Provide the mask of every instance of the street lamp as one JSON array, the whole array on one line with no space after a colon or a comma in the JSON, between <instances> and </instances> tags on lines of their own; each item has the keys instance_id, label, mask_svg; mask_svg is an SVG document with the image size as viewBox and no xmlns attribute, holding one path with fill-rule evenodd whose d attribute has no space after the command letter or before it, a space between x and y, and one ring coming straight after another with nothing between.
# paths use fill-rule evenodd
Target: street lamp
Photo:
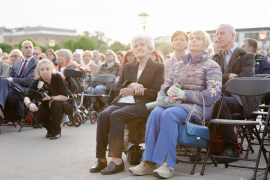
<instances>
[{"instance_id":1,"label":"street lamp","mask_svg":"<svg viewBox=\"0 0 270 180\"><path fill-rule=\"evenodd\" d=\"M50 40L49 42L49 46L52 50L53 49L55 45L55 41L54 40Z\"/></svg>"},{"instance_id":2,"label":"street lamp","mask_svg":"<svg viewBox=\"0 0 270 180\"><path fill-rule=\"evenodd\" d=\"M143 11L140 15L139 13L139 17L141 21L141 23L143 26L143 27L145 33L145 24L147 24L148 20L148 18L150 15L144 12Z\"/></svg>"},{"instance_id":3,"label":"street lamp","mask_svg":"<svg viewBox=\"0 0 270 180\"><path fill-rule=\"evenodd\" d=\"M261 40L262 38L262 49L264 49L264 40L266 39L267 33L264 31L261 31L259 34Z\"/></svg>"}]
</instances>

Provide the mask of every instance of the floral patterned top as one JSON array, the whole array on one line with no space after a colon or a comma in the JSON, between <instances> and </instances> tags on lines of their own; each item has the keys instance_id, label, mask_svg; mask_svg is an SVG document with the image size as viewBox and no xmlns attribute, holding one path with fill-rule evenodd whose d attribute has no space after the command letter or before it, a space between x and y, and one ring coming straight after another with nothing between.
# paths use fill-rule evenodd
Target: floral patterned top
<instances>
[{"instance_id":1,"label":"floral patterned top","mask_svg":"<svg viewBox=\"0 0 270 180\"><path fill-rule=\"evenodd\" d=\"M192 109L191 120L192 121L198 124L202 124L203 118L203 100L205 104L205 119L208 120L211 118L212 113L215 102L219 99L221 95L222 85L222 75L220 67L216 62L210 59L208 53L203 53L191 62L189 60L192 54L187 54L180 56L183 59L175 65L166 82L162 85L161 90L166 93L169 88L173 85L179 81L181 81L181 89L185 91L186 95L186 98L183 103L179 104L169 105L166 107L175 106L179 106L186 110L189 113Z\"/></svg>"}]
</instances>

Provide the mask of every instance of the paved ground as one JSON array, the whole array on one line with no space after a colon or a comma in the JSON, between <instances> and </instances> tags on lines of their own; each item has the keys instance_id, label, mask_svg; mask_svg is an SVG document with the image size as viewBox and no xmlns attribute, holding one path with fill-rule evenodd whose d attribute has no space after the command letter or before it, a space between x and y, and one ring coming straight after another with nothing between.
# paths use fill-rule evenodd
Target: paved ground
<instances>
[{"instance_id":1,"label":"paved ground","mask_svg":"<svg viewBox=\"0 0 270 180\"><path fill-rule=\"evenodd\" d=\"M0 179L7 180L19 179L22 180L37 180L41 179L50 180L60 180L73 179L79 180L83 179L100 180L139 180L142 178L151 180L152 179L157 179L151 175L149 175L142 177L132 175L127 171L130 166L126 161L124 154L123 156L126 166L126 171L115 175L103 176L100 174L90 174L89 171L90 166L95 162L95 146L96 124L92 125L89 121L79 127L63 127L61 138L53 141L45 138L46 130L44 129L23 128L22 132L17 132L19 127L6 126L2 127L2 132L0 135L1 152L0 157ZM225 168L224 165L220 164L216 167L212 165L207 165L204 177L200 175L201 165L198 165L194 176L189 174L192 164L178 163L175 169L176 170L175 175L170 179L193 180L228 180L242 180L251 179L254 170L234 168ZM263 170L258 173L257 179L259 180L263 179ZM264 164L262 160L261 162L262 166Z\"/></svg>"}]
</instances>

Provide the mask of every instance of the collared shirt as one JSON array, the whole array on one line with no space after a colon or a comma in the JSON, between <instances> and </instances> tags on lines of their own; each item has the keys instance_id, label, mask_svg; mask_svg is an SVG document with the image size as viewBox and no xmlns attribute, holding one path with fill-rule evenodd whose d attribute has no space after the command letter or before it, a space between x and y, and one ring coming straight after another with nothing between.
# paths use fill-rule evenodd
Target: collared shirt
<instances>
[{"instance_id":1,"label":"collared shirt","mask_svg":"<svg viewBox=\"0 0 270 180\"><path fill-rule=\"evenodd\" d=\"M225 54L226 66L227 66L230 60L233 53L237 47L238 46L235 46L229 50L228 53L225 51L224 50Z\"/></svg>"},{"instance_id":2,"label":"collared shirt","mask_svg":"<svg viewBox=\"0 0 270 180\"><path fill-rule=\"evenodd\" d=\"M25 68L26 68L30 61L33 57L32 55L29 59L28 58L25 66ZM23 59L22 62L19 72L20 73L25 61L25 59Z\"/></svg>"}]
</instances>

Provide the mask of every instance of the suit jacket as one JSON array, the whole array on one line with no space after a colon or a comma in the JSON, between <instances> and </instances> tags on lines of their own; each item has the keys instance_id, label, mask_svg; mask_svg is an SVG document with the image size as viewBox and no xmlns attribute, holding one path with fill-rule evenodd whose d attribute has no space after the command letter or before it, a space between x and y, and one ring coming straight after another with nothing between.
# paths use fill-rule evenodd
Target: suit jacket
<instances>
[{"instance_id":1,"label":"suit jacket","mask_svg":"<svg viewBox=\"0 0 270 180\"><path fill-rule=\"evenodd\" d=\"M156 101L157 95L161 87L161 86L164 82L164 65L162 64L149 59L140 77L137 82L137 78L138 68L139 62L128 63L123 67L122 71L122 75L119 80L116 87L115 92L118 96L114 99L112 103L115 103L122 97L118 95L121 89L126 87L133 82L136 82L143 85L143 86L148 89L144 92L144 96L134 96L135 101L139 115L145 118L147 118L149 115L151 111L146 109L146 103Z\"/></svg>"},{"instance_id":2,"label":"suit jacket","mask_svg":"<svg viewBox=\"0 0 270 180\"><path fill-rule=\"evenodd\" d=\"M2 61L0 61L0 76L6 76L6 74L4 74L4 73L6 69L6 68L10 67L8 66L10 65Z\"/></svg>"},{"instance_id":3,"label":"suit jacket","mask_svg":"<svg viewBox=\"0 0 270 180\"><path fill-rule=\"evenodd\" d=\"M14 63L8 76L13 78L13 82L18 83L26 92L34 80L35 78L35 70L38 63L38 59L37 61L33 56L24 70L20 78L19 79L20 69L21 65L22 67L23 61L16 62L15 65Z\"/></svg>"},{"instance_id":4,"label":"suit jacket","mask_svg":"<svg viewBox=\"0 0 270 180\"><path fill-rule=\"evenodd\" d=\"M233 53L229 62L226 69L225 64L225 54L224 50L222 50L214 55L212 58L215 61L220 65L222 72L222 82L223 86L229 79L228 78L229 73L233 73L238 75L240 77L251 77L255 75L255 60L254 55L242 49L237 47Z\"/></svg>"}]
</instances>

